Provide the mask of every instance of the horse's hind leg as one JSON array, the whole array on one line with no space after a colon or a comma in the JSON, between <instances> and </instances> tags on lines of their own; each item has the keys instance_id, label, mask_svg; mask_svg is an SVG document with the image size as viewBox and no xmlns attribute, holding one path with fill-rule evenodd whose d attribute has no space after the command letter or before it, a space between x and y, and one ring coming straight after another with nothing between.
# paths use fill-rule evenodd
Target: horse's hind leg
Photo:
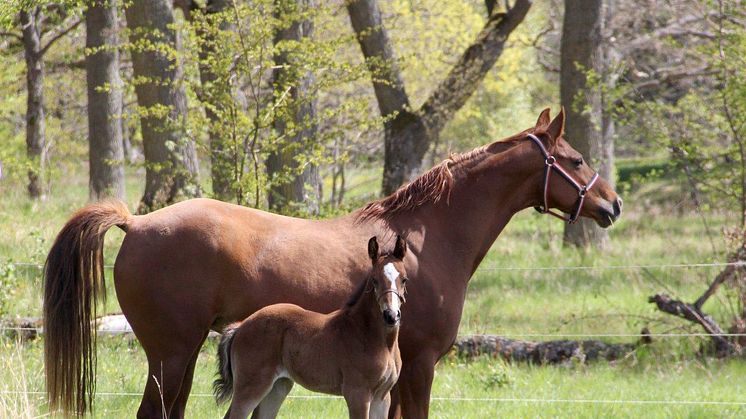
<instances>
[{"instance_id":1,"label":"horse's hind leg","mask_svg":"<svg viewBox=\"0 0 746 419\"><path fill-rule=\"evenodd\" d=\"M177 419L184 418L184 413L192 385L194 372L197 360L199 355L199 351L202 346L207 335L205 332L203 340L197 346L191 360L188 365L180 386L179 394L171 410L169 417L171 419Z\"/></svg>"},{"instance_id":2,"label":"horse's hind leg","mask_svg":"<svg viewBox=\"0 0 746 419\"><path fill-rule=\"evenodd\" d=\"M274 384L271 391L266 395L257 408L253 411L252 419L272 419L276 417L282 404L292 388L294 383L290 378L279 378Z\"/></svg>"},{"instance_id":3,"label":"horse's hind leg","mask_svg":"<svg viewBox=\"0 0 746 419\"><path fill-rule=\"evenodd\" d=\"M134 321L131 325L147 356L148 362L148 371L147 382L140 407L137 414L138 418L145 418L182 417L184 406L174 407L178 398L185 404L190 390L194 363L200 346L204 340L207 332L207 327L201 328L196 325L181 330L190 330L173 336L164 329L157 330L141 323ZM173 332L177 328L173 328L168 331ZM185 394L181 395L182 387Z\"/></svg>"}]
</instances>

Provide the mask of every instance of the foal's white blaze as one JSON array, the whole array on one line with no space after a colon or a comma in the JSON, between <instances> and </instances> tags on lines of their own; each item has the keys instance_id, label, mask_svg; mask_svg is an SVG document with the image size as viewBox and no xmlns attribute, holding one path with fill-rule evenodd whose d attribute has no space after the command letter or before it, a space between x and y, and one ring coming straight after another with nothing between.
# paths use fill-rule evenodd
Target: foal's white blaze
<instances>
[{"instance_id":1,"label":"foal's white blaze","mask_svg":"<svg viewBox=\"0 0 746 419\"><path fill-rule=\"evenodd\" d=\"M388 263L383 267L384 274L391 284L391 289L398 294L398 290L397 288L396 281L400 274L398 270L395 267L393 263ZM391 298L391 305L389 308L394 311L398 311L400 307L400 303L399 298Z\"/></svg>"}]
</instances>

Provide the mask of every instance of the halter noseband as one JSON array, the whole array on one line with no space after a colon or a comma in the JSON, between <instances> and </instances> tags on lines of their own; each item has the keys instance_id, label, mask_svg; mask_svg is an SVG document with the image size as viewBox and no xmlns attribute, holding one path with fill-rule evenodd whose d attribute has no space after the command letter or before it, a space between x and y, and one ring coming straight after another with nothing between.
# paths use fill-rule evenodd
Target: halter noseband
<instances>
[{"instance_id":1,"label":"halter noseband","mask_svg":"<svg viewBox=\"0 0 746 419\"><path fill-rule=\"evenodd\" d=\"M377 297L377 299L380 304L380 300L388 293L392 293L396 295L400 300L400 301L403 305L406 301L406 299L403 294L400 294L399 292L392 289L387 289Z\"/></svg>"},{"instance_id":2,"label":"halter noseband","mask_svg":"<svg viewBox=\"0 0 746 419\"><path fill-rule=\"evenodd\" d=\"M552 215L570 224L575 223L579 217L587 193L593 186L599 177L598 171L594 173L590 180L586 185L582 186L558 163L556 158L547 151L540 139L533 134L528 134L528 136L539 148L545 160L545 170L543 192L543 206L538 206L534 207L539 213ZM575 205L575 210L569 216L565 216L550 209L548 205L549 183L553 168L578 191L578 199Z\"/></svg>"}]
</instances>

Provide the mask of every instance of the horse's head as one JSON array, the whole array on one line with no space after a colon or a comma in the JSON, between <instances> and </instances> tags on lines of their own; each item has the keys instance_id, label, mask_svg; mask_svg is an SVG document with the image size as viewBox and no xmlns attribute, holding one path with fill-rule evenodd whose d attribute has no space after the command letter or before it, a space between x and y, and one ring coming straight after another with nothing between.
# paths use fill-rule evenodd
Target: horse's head
<instances>
[{"instance_id":1,"label":"horse's head","mask_svg":"<svg viewBox=\"0 0 746 419\"><path fill-rule=\"evenodd\" d=\"M391 327L398 326L401 318L401 305L405 302L405 298L407 277L403 260L407 250L407 244L401 236L397 236L394 252L381 254L375 235L368 241L368 252L373 265L371 279L372 286L386 326Z\"/></svg>"},{"instance_id":2,"label":"horse's head","mask_svg":"<svg viewBox=\"0 0 746 419\"><path fill-rule=\"evenodd\" d=\"M581 154L570 145L564 137L565 121L564 109L550 122L549 109L545 109L540 115L535 128L525 133L536 152L538 160L545 159L545 164L540 174L541 178L540 203L536 210L554 215L573 223L581 216L595 220L598 225L605 228L613 224L621 215L622 201L606 180L598 176ZM570 216L566 218L550 211L550 208L557 208Z\"/></svg>"}]
</instances>

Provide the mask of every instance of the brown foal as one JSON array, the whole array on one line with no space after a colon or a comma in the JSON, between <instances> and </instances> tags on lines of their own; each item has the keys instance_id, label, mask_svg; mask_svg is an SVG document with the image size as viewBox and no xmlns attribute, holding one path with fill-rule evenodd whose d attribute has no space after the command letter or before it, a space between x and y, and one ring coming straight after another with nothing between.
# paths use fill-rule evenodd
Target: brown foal
<instances>
[{"instance_id":1,"label":"brown foal","mask_svg":"<svg viewBox=\"0 0 746 419\"><path fill-rule=\"evenodd\" d=\"M403 261L406 251L405 241L398 235L393 253L380 254L376 236L368 241L368 253L372 263L372 269L367 278L360 283L344 307L329 314L313 312L292 304L275 304L257 311L241 323L226 327L218 349L219 377L215 382L215 394L219 402L233 398L225 418L242 419L254 412L253 418L275 418L280 406L296 381L309 390L344 396L351 418L387 418L390 402L390 391L397 380L402 366L398 345L399 326L407 279Z\"/></svg>"},{"instance_id":2,"label":"brown foal","mask_svg":"<svg viewBox=\"0 0 746 419\"><path fill-rule=\"evenodd\" d=\"M292 303L316 312L327 313L337 309L371 267L368 256L356 248L371 236L377 236L383 246L392 244L396 231L407 237L408 251L404 261L408 274L417 284L409 295L399 345L403 362L400 378L392 393L392 414L413 418L427 417L435 365L442 355L448 352L457 334L468 282L501 231L516 213L527 208L556 209L576 217L589 217L605 228L621 215L621 199L604 179L598 178L580 154L564 140L564 113L550 120L548 108L540 115L535 127L444 161L394 193L346 216L325 220L309 220L287 217L208 199L193 199L141 216L133 216L122 203L95 203L76 212L62 229L50 251L45 268L44 294L45 368L50 411L86 412L94 395L95 371L95 336L90 329L98 301L104 294L103 240L106 230L115 225L126 232L114 266L114 283L121 308L146 353L149 367L138 417L161 417L163 408L171 418L183 417L200 348L211 329L218 331L273 303Z\"/></svg>"}]
</instances>

